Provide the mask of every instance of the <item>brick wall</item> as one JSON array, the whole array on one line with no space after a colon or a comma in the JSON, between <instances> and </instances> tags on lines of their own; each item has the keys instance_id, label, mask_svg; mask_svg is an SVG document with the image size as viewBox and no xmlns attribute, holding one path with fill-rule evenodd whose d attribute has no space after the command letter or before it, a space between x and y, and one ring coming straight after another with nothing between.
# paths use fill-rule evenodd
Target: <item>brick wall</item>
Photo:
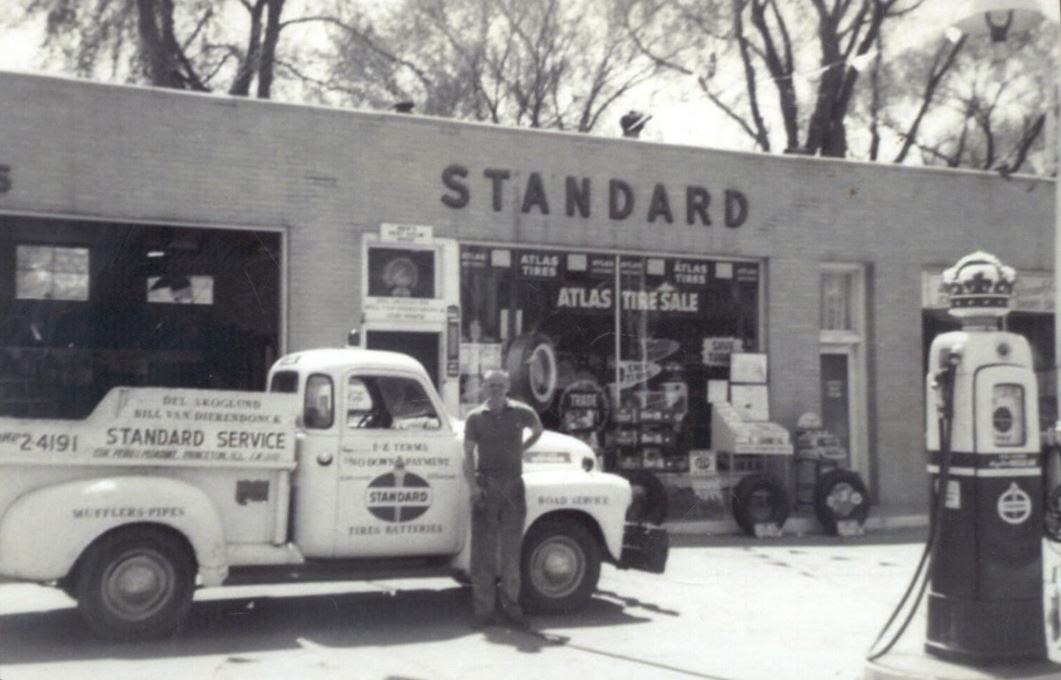
<instances>
[{"instance_id":1,"label":"brick wall","mask_svg":"<svg viewBox=\"0 0 1061 680\"><path fill-rule=\"evenodd\" d=\"M1050 271L1053 265L1053 182L1023 177L1005 179L989 174L695 149L632 141L459 123L420 117L307 107L0 73L0 163L12 166L13 189L0 197L0 211L222 227L284 230L287 240L286 349L338 344L359 321L361 236L387 222L433 225L436 235L465 240L529 243L655 253L763 258L769 282L765 295L773 418L788 426L818 400L818 274L822 261L863 262L870 273L868 358L870 447L879 494L885 502L922 502L925 489L909 480L923 478L920 274L924 267L948 265L973 249L987 249L1019 269ZM563 190L566 175L591 178L591 218L565 216ZM469 205L459 210L443 205L442 169L453 163L468 168ZM712 226L688 226L684 220L685 185L705 186L712 194ZM622 179L635 189L637 206L625 221L607 218L608 180ZM744 192L750 205L747 221L737 229L723 227L722 198L726 188ZM530 172L540 173L551 214L518 211ZM675 222L646 222L649 198L657 181L669 191ZM494 211L485 168L507 168L502 211Z\"/></svg>"}]
</instances>

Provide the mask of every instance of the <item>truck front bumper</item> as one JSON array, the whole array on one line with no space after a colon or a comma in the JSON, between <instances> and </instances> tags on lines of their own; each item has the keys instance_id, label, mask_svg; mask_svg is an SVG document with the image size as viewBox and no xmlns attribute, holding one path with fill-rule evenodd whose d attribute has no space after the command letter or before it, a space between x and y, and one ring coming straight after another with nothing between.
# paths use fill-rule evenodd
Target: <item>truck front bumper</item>
<instances>
[{"instance_id":1,"label":"truck front bumper","mask_svg":"<svg viewBox=\"0 0 1061 680\"><path fill-rule=\"evenodd\" d=\"M666 530L661 527L656 527L639 524L626 524L624 531L622 552L617 566L622 569L636 569L658 574L664 572L669 553L669 539Z\"/></svg>"}]
</instances>

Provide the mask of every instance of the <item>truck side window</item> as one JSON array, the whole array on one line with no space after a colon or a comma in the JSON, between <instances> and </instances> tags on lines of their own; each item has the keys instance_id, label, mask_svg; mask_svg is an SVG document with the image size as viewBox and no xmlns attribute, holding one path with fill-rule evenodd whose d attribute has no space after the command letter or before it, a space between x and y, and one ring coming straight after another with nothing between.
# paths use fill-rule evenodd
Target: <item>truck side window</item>
<instances>
[{"instance_id":1,"label":"truck side window","mask_svg":"<svg viewBox=\"0 0 1061 680\"><path fill-rule=\"evenodd\" d=\"M421 384L412 378L380 377L378 380L379 390L391 420L393 429L404 430L437 430L441 428L441 421L431 400Z\"/></svg>"},{"instance_id":2,"label":"truck side window","mask_svg":"<svg viewBox=\"0 0 1061 680\"><path fill-rule=\"evenodd\" d=\"M377 390L374 379L370 377L352 376L347 380L346 395L346 429L382 429L388 427L390 423Z\"/></svg>"},{"instance_id":3,"label":"truck side window","mask_svg":"<svg viewBox=\"0 0 1061 680\"><path fill-rule=\"evenodd\" d=\"M333 385L330 377L319 374L309 376L306 386L304 402L303 424L306 428L321 429L326 429L331 427L334 421L334 408Z\"/></svg>"},{"instance_id":4,"label":"truck side window","mask_svg":"<svg viewBox=\"0 0 1061 680\"><path fill-rule=\"evenodd\" d=\"M414 379L389 376L356 375L348 378L346 390L346 429L438 430L442 427L442 423L429 396L420 383Z\"/></svg>"},{"instance_id":5,"label":"truck side window","mask_svg":"<svg viewBox=\"0 0 1061 680\"><path fill-rule=\"evenodd\" d=\"M272 377L268 391L278 393L296 393L298 389L298 373L294 371L278 371Z\"/></svg>"}]
</instances>

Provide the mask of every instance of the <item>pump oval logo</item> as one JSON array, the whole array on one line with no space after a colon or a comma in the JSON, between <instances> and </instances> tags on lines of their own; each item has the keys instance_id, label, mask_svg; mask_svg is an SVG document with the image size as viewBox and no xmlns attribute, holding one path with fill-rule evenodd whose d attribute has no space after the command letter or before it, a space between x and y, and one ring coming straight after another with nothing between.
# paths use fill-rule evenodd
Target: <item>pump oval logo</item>
<instances>
[{"instance_id":1,"label":"pump oval logo","mask_svg":"<svg viewBox=\"0 0 1061 680\"><path fill-rule=\"evenodd\" d=\"M375 517L388 522L406 522L419 518L430 508L433 498L432 490L429 483L418 475L404 470L404 466L399 463L392 472L381 475L370 482L366 491L366 507Z\"/></svg>"}]
</instances>

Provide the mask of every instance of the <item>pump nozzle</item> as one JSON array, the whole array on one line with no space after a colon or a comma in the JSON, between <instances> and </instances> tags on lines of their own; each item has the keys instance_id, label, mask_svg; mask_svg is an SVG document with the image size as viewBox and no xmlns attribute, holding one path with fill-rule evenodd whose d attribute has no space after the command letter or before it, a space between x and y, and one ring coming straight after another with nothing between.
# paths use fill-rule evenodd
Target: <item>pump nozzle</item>
<instances>
[{"instance_id":1,"label":"pump nozzle","mask_svg":"<svg viewBox=\"0 0 1061 680\"><path fill-rule=\"evenodd\" d=\"M949 419L952 414L954 379L957 368L961 363L964 350L963 344L944 349L946 355L942 357L940 363L942 368L933 374L931 386L936 393L937 399L937 409L942 417Z\"/></svg>"}]
</instances>

